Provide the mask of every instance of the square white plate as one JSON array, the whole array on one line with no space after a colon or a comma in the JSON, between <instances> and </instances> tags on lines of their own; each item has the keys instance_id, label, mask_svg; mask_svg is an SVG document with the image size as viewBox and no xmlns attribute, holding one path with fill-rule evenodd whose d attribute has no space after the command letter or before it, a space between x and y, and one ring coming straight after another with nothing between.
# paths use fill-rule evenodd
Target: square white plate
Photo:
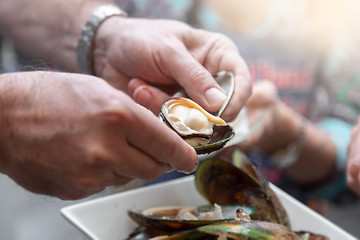
<instances>
[{"instance_id":1,"label":"square white plate","mask_svg":"<svg viewBox=\"0 0 360 240\"><path fill-rule=\"evenodd\" d=\"M107 240L116 240L125 239L137 225L127 216L127 210L134 208L142 208L156 206L172 205L199 206L208 202L196 191L193 175L183 178L127 191L87 201L63 208L61 212L65 218L82 232L90 239ZM291 222L292 230L305 230L323 234L329 236L331 240L352 240L356 238L351 235L298 201L274 185L270 185L283 204L288 213Z\"/></svg>"}]
</instances>

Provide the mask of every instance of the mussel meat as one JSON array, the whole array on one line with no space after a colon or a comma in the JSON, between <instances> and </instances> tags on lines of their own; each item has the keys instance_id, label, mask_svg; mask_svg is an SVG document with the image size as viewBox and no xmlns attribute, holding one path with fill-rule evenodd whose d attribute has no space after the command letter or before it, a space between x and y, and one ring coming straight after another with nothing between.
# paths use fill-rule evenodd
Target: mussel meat
<instances>
[{"instance_id":1,"label":"mussel meat","mask_svg":"<svg viewBox=\"0 0 360 240\"><path fill-rule=\"evenodd\" d=\"M168 100L163 103L159 117L159 119L166 123L171 128L175 131L188 143L195 148L198 154L208 153L222 148L228 140L229 141L234 135L234 131L224 120L219 117L212 115L195 102L188 98L176 97Z\"/></svg>"}]
</instances>

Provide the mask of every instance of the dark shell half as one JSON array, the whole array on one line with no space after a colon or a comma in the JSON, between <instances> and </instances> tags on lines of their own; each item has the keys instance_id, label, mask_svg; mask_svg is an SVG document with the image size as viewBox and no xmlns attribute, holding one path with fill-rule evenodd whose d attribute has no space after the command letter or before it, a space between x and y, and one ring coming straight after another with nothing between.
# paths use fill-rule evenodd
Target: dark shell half
<instances>
[{"instance_id":1,"label":"dark shell half","mask_svg":"<svg viewBox=\"0 0 360 240\"><path fill-rule=\"evenodd\" d=\"M235 159L232 162L241 162L241 165L236 166L228 162L218 158L212 158L201 161L198 169L195 174L195 178L196 186L200 194L212 203L216 203L220 205L241 205L248 206L254 209L255 211L251 217L253 220L257 220L278 223L289 227L290 225L287 214L285 210L277 197L265 181L261 178L245 156L237 154L238 149L233 153L234 157L242 156L242 161Z\"/></svg>"}]
</instances>

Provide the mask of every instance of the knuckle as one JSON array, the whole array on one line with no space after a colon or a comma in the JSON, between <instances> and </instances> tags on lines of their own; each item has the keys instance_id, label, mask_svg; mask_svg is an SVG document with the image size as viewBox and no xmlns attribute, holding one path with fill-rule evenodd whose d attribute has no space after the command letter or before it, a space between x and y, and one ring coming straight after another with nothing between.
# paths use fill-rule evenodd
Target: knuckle
<instances>
[{"instance_id":1,"label":"knuckle","mask_svg":"<svg viewBox=\"0 0 360 240\"><path fill-rule=\"evenodd\" d=\"M88 155L87 159L88 159L87 163L91 166L111 166L115 163L114 162L109 151L107 150L105 146L104 146L100 143L94 143L96 144L91 144L91 146L88 146Z\"/></svg>"},{"instance_id":2,"label":"knuckle","mask_svg":"<svg viewBox=\"0 0 360 240\"><path fill-rule=\"evenodd\" d=\"M235 44L230 38L223 34L219 33L208 33L211 34L208 38L212 40L213 44L213 47L215 47L219 49L224 49L231 50L237 52L237 48Z\"/></svg>"},{"instance_id":3,"label":"knuckle","mask_svg":"<svg viewBox=\"0 0 360 240\"><path fill-rule=\"evenodd\" d=\"M111 95L107 98L105 103L99 103L99 107L93 112L92 117L95 118L99 119L106 123L107 122L111 123L114 122L121 122L125 123L131 121L131 108L128 103L132 102L131 98L121 93ZM126 103L128 104L124 104L124 100Z\"/></svg>"},{"instance_id":4,"label":"knuckle","mask_svg":"<svg viewBox=\"0 0 360 240\"><path fill-rule=\"evenodd\" d=\"M117 105L113 105L105 110L104 112L105 120L109 122L120 122L125 124L131 122L131 117L129 113L132 111L130 111L122 105L120 104L115 104Z\"/></svg>"},{"instance_id":5,"label":"knuckle","mask_svg":"<svg viewBox=\"0 0 360 240\"><path fill-rule=\"evenodd\" d=\"M208 88L209 83L208 80L210 75L206 70L205 72L202 66L197 64L193 64L189 69L189 75L191 79L191 81L185 81L184 84L185 85L184 88L187 89L197 88L201 87L201 89L200 90Z\"/></svg>"}]
</instances>

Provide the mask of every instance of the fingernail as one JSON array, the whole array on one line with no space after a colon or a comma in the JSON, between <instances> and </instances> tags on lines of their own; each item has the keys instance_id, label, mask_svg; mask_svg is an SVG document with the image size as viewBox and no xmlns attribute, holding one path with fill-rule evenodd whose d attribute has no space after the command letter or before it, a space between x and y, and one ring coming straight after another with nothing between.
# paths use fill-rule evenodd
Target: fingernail
<instances>
[{"instance_id":1,"label":"fingernail","mask_svg":"<svg viewBox=\"0 0 360 240\"><path fill-rule=\"evenodd\" d=\"M136 90L134 98L135 98L136 102L143 106L143 107L148 108L151 106L152 99L152 95L148 89L146 88L148 87L141 87L141 88Z\"/></svg>"},{"instance_id":2,"label":"fingernail","mask_svg":"<svg viewBox=\"0 0 360 240\"><path fill-rule=\"evenodd\" d=\"M189 174L190 174L196 171L199 165L199 160L197 160L194 165L191 169L191 170L185 171L182 173Z\"/></svg>"},{"instance_id":3,"label":"fingernail","mask_svg":"<svg viewBox=\"0 0 360 240\"><path fill-rule=\"evenodd\" d=\"M209 104L218 108L219 108L223 105L225 101L227 96L221 91L219 89L215 88L209 88L205 93L205 97L206 99Z\"/></svg>"}]
</instances>

